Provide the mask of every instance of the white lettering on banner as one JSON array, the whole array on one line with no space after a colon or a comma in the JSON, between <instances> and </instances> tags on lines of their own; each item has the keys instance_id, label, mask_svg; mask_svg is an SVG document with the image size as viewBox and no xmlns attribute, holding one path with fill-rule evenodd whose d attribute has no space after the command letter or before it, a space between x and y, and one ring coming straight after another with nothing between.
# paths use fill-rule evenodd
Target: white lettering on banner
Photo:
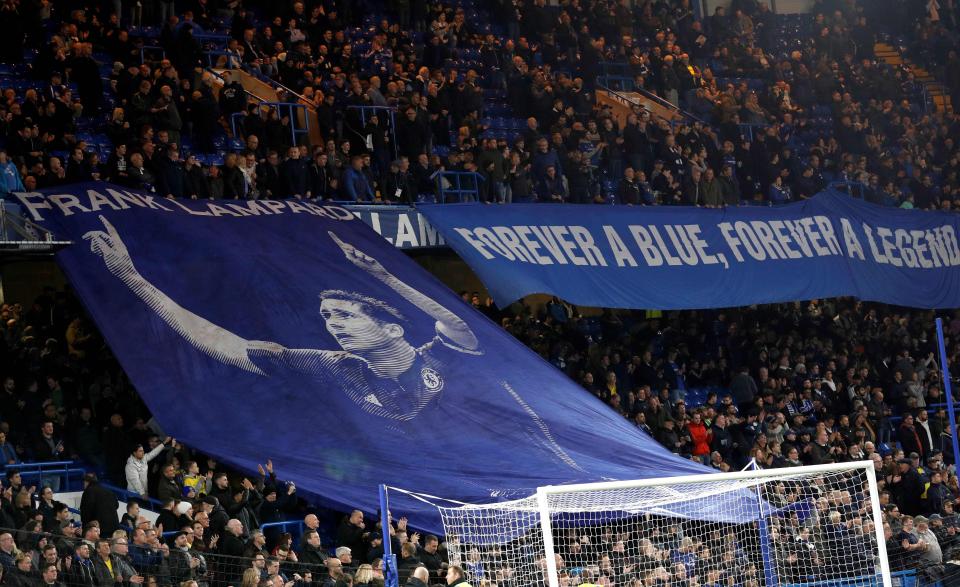
<instances>
[{"instance_id":1,"label":"white lettering on banner","mask_svg":"<svg viewBox=\"0 0 960 587\"><path fill-rule=\"evenodd\" d=\"M751 221L750 224L758 237L765 250L768 257L775 260L786 258L786 256L780 247L780 245L777 241L772 228L768 223L761 221Z\"/></svg>"},{"instance_id":2,"label":"white lettering on banner","mask_svg":"<svg viewBox=\"0 0 960 587\"><path fill-rule=\"evenodd\" d=\"M537 263L530 255L520 242L520 239L512 229L504 226L496 226L491 228L506 248L507 248L519 259L528 263Z\"/></svg>"},{"instance_id":3,"label":"white lettering on banner","mask_svg":"<svg viewBox=\"0 0 960 587\"><path fill-rule=\"evenodd\" d=\"M910 235L913 242L917 260L921 268L929 268L933 267L933 262L925 256L927 249L927 245L925 241L925 232L921 230L911 230Z\"/></svg>"},{"instance_id":4,"label":"white lettering on banner","mask_svg":"<svg viewBox=\"0 0 960 587\"><path fill-rule=\"evenodd\" d=\"M474 232L478 239L495 252L512 261L515 259L514 255L500 243L493 231L485 227L479 227Z\"/></svg>"},{"instance_id":5,"label":"white lettering on banner","mask_svg":"<svg viewBox=\"0 0 960 587\"><path fill-rule=\"evenodd\" d=\"M79 212L89 213L91 211L81 204L78 197L72 194L56 194L48 196L48 197L61 211L64 216L70 216L74 214L74 207Z\"/></svg>"},{"instance_id":6,"label":"white lettering on banner","mask_svg":"<svg viewBox=\"0 0 960 587\"><path fill-rule=\"evenodd\" d=\"M470 245L487 260L491 260L496 257L488 251L483 243L478 239L474 237L474 233L470 230L465 228L454 228L453 230L457 233Z\"/></svg>"},{"instance_id":7,"label":"white lettering on banner","mask_svg":"<svg viewBox=\"0 0 960 587\"><path fill-rule=\"evenodd\" d=\"M420 235L420 245L426 247L443 245L445 242L439 233L421 214L417 213Z\"/></svg>"},{"instance_id":8,"label":"white lettering on banner","mask_svg":"<svg viewBox=\"0 0 960 587\"><path fill-rule=\"evenodd\" d=\"M42 194L35 192L20 192L14 194L22 206L26 208L34 221L44 221L43 216L38 212L42 209L52 210L52 207Z\"/></svg>"},{"instance_id":9,"label":"white lettering on banner","mask_svg":"<svg viewBox=\"0 0 960 587\"><path fill-rule=\"evenodd\" d=\"M605 235L613 253L614 259L619 267L623 267L626 265L633 267L637 267L638 263L628 249L619 235L613 227L609 225L604 225L603 228Z\"/></svg>"},{"instance_id":10,"label":"white lettering on banner","mask_svg":"<svg viewBox=\"0 0 960 587\"><path fill-rule=\"evenodd\" d=\"M399 214L397 220L398 220L397 237L394 246L401 247L407 246L407 242L411 246L417 246L417 234L412 225L407 214Z\"/></svg>"},{"instance_id":11,"label":"white lettering on banner","mask_svg":"<svg viewBox=\"0 0 960 587\"><path fill-rule=\"evenodd\" d=\"M707 248L710 244L700 237L701 226L694 224L684 226L688 236L694 247L700 260L705 264L711 264L726 263L724 254L713 255L707 252Z\"/></svg>"},{"instance_id":12,"label":"white lettering on banner","mask_svg":"<svg viewBox=\"0 0 960 587\"><path fill-rule=\"evenodd\" d=\"M784 221L775 220L770 222L770 225L776 237L784 252L786 258L795 259L803 258L802 257L801 253L791 248L792 241L789 235L782 232L787 229L786 225Z\"/></svg>"},{"instance_id":13,"label":"white lettering on banner","mask_svg":"<svg viewBox=\"0 0 960 587\"><path fill-rule=\"evenodd\" d=\"M210 212L216 217L226 216L239 217L243 216L243 214L237 212L224 207L218 205L211 202L207 204Z\"/></svg>"},{"instance_id":14,"label":"white lettering on banner","mask_svg":"<svg viewBox=\"0 0 960 587\"><path fill-rule=\"evenodd\" d=\"M317 214L309 208L295 200L288 200L287 203L291 212L296 214L305 212L311 214Z\"/></svg>"},{"instance_id":15,"label":"white lettering on banner","mask_svg":"<svg viewBox=\"0 0 960 587\"><path fill-rule=\"evenodd\" d=\"M641 251L648 266L654 267L663 265L663 256L654 244L650 232L645 227L637 225L630 225L629 229Z\"/></svg>"},{"instance_id":16,"label":"white lettering on banner","mask_svg":"<svg viewBox=\"0 0 960 587\"><path fill-rule=\"evenodd\" d=\"M531 228L526 226L517 226L513 228L517 234L529 253L534 257L536 263L540 265L552 265L553 261L549 257L545 256L540 253L541 244L534 239L530 237Z\"/></svg>"},{"instance_id":17,"label":"white lettering on banner","mask_svg":"<svg viewBox=\"0 0 960 587\"><path fill-rule=\"evenodd\" d=\"M948 259L949 255L947 248L942 238L942 231L936 229L933 231L928 231L926 237L932 256L932 260L936 268L942 267L945 264L945 260Z\"/></svg>"},{"instance_id":18,"label":"white lettering on banner","mask_svg":"<svg viewBox=\"0 0 960 587\"><path fill-rule=\"evenodd\" d=\"M848 257L852 258L857 257L861 260L865 260L863 248L856 234L853 229L851 222L846 217L841 217L841 225Z\"/></svg>"},{"instance_id":19,"label":"white lettering on banner","mask_svg":"<svg viewBox=\"0 0 960 587\"><path fill-rule=\"evenodd\" d=\"M283 214L287 212L295 214L305 213L340 221L354 220L353 212L343 207L323 205L295 200L277 201L266 200L237 203L194 202L160 199L153 195L142 194L106 187L102 190L89 189L72 193L45 195L35 192L17 192L13 194L27 210L34 221L44 221L41 210L59 211L64 217L80 213L99 213L105 209L121 212L135 207L167 212L181 211L192 216L217 217L239 217ZM430 240L437 241L437 232L431 228L425 230L421 223L420 233L426 236L426 230L430 231Z\"/></svg>"},{"instance_id":20,"label":"white lettering on banner","mask_svg":"<svg viewBox=\"0 0 960 587\"><path fill-rule=\"evenodd\" d=\"M576 254L576 245L568 240L569 230L563 226L551 226L550 228L556 238L558 243L563 251L574 265L583 265L587 264L586 260Z\"/></svg>"},{"instance_id":21,"label":"white lettering on banner","mask_svg":"<svg viewBox=\"0 0 960 587\"><path fill-rule=\"evenodd\" d=\"M123 209L120 207L111 200L102 194L94 190L87 190L87 194L90 201L90 207L91 211L100 211L105 205L113 210L119 210Z\"/></svg>"},{"instance_id":22,"label":"white lettering on banner","mask_svg":"<svg viewBox=\"0 0 960 587\"><path fill-rule=\"evenodd\" d=\"M826 241L828 246L834 255L841 255L841 250L835 234L833 226L829 218L819 215L813 217L820 231L823 235Z\"/></svg>"},{"instance_id":23,"label":"white lettering on banner","mask_svg":"<svg viewBox=\"0 0 960 587\"><path fill-rule=\"evenodd\" d=\"M950 224L926 230L893 229L882 226L873 226L863 223L862 227L866 236L873 261L879 264L887 264L897 267L905 267L915 269L923 269L960 266L960 249L954 228Z\"/></svg>"},{"instance_id":24,"label":"white lettering on banner","mask_svg":"<svg viewBox=\"0 0 960 587\"><path fill-rule=\"evenodd\" d=\"M571 233L583 252L588 263L592 266L600 265L601 266L607 266L607 263L599 249L595 243L592 235L589 230L581 226L572 226L570 229Z\"/></svg>"},{"instance_id":25,"label":"white lettering on banner","mask_svg":"<svg viewBox=\"0 0 960 587\"><path fill-rule=\"evenodd\" d=\"M607 266L607 261L589 229L581 226L519 226L496 226L471 229L457 227L452 229L458 234L487 260L493 260L497 255L508 260L537 265L566 264L570 263L581 266ZM552 256L547 256L540 252L543 248Z\"/></svg>"},{"instance_id":26,"label":"white lettering on banner","mask_svg":"<svg viewBox=\"0 0 960 587\"><path fill-rule=\"evenodd\" d=\"M569 262L563 254L558 242L550 228L541 226L529 226L528 228L533 232L558 264L567 265Z\"/></svg>"},{"instance_id":27,"label":"white lettering on banner","mask_svg":"<svg viewBox=\"0 0 960 587\"><path fill-rule=\"evenodd\" d=\"M675 250L677 251L680 261L687 265L696 265L698 261L696 252L687 238L685 230L678 230L678 227L667 225L664 228Z\"/></svg>"}]
</instances>

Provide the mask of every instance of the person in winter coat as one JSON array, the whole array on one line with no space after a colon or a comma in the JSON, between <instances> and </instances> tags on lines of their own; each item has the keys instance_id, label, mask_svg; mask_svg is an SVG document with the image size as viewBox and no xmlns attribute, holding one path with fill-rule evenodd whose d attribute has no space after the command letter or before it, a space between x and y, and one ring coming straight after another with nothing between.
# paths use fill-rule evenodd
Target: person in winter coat
<instances>
[{"instance_id":1,"label":"person in winter coat","mask_svg":"<svg viewBox=\"0 0 960 587\"><path fill-rule=\"evenodd\" d=\"M7 154L5 150L0 150L0 197L15 191L25 191L20 174L15 164L7 158Z\"/></svg>"},{"instance_id":2,"label":"person in winter coat","mask_svg":"<svg viewBox=\"0 0 960 587\"><path fill-rule=\"evenodd\" d=\"M40 579L39 574L34 571L32 567L32 559L29 553L25 552L20 552L16 558L16 565L14 569L4 573L3 584L7 587L34 587L38 584Z\"/></svg>"},{"instance_id":3,"label":"person in winter coat","mask_svg":"<svg viewBox=\"0 0 960 587\"><path fill-rule=\"evenodd\" d=\"M711 435L702 421L701 413L697 412L693 414L692 422L687 423L687 431L691 439L693 447L691 453L697 457L703 458L710 454L710 449Z\"/></svg>"},{"instance_id":4,"label":"person in winter coat","mask_svg":"<svg viewBox=\"0 0 960 587\"><path fill-rule=\"evenodd\" d=\"M704 173L701 182L701 195L704 206L711 208L721 207L723 203L722 187L719 181L715 177L713 170L709 168Z\"/></svg>"},{"instance_id":5,"label":"person in winter coat","mask_svg":"<svg viewBox=\"0 0 960 587\"><path fill-rule=\"evenodd\" d=\"M462 568L456 565L450 565L447 570L446 579L447 585L450 587L471 587Z\"/></svg>"},{"instance_id":6,"label":"person in winter coat","mask_svg":"<svg viewBox=\"0 0 960 587\"><path fill-rule=\"evenodd\" d=\"M288 158L280 165L280 174L283 193L284 197L307 198L311 196L309 177L307 166L305 161L301 159L298 147L290 147L288 151Z\"/></svg>"},{"instance_id":7,"label":"person in winter coat","mask_svg":"<svg viewBox=\"0 0 960 587\"><path fill-rule=\"evenodd\" d=\"M79 543L76 548L75 554L71 564L66 573L66 583L72 586L81 587L95 587L97 583L96 568L94 562L91 558L90 547L87 543Z\"/></svg>"},{"instance_id":8,"label":"person in winter coat","mask_svg":"<svg viewBox=\"0 0 960 587\"><path fill-rule=\"evenodd\" d=\"M98 521L102 536L111 536L115 530L119 527L117 515L118 505L118 500L115 494L101 485L96 474L91 472L84 476L84 489L80 504L81 522L85 525L92 521Z\"/></svg>"},{"instance_id":9,"label":"person in winter coat","mask_svg":"<svg viewBox=\"0 0 960 587\"><path fill-rule=\"evenodd\" d=\"M146 497L148 493L148 463L161 454L168 444L172 442L172 438L168 437L162 443L146 454L142 445L137 445L128 459L125 469L125 473L127 482L127 490Z\"/></svg>"},{"instance_id":10,"label":"person in winter coat","mask_svg":"<svg viewBox=\"0 0 960 587\"><path fill-rule=\"evenodd\" d=\"M297 558L301 564L310 566L314 565L319 566L324 564L327 558L327 554L323 550L318 532L314 530L307 530L303 536L303 544Z\"/></svg>"}]
</instances>

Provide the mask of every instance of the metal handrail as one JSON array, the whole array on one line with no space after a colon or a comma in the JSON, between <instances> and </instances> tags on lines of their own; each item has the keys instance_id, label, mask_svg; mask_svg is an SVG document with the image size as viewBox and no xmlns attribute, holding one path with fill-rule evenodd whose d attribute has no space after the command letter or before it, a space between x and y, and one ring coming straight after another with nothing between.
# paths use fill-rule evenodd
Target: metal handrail
<instances>
[{"instance_id":1,"label":"metal handrail","mask_svg":"<svg viewBox=\"0 0 960 587\"><path fill-rule=\"evenodd\" d=\"M83 469L74 467L75 461L51 461L49 462L36 462L12 464L4 466L6 471L10 470L19 471L22 477L32 478L37 477L41 483L45 476L49 477L54 476L62 478L67 490L72 489L71 482L71 477L82 478L86 471Z\"/></svg>"},{"instance_id":2,"label":"metal handrail","mask_svg":"<svg viewBox=\"0 0 960 587\"><path fill-rule=\"evenodd\" d=\"M462 204L464 194L472 194L479 200L480 182L485 181L484 177L481 173L442 170L438 170L431 175L430 179L436 183L438 189L439 203L446 203L446 194L452 194L456 195ZM469 177L474 179L474 188L464 188L462 183L464 179ZM455 187L447 188L443 186L442 180L450 178L455 181Z\"/></svg>"},{"instance_id":3,"label":"metal handrail","mask_svg":"<svg viewBox=\"0 0 960 587\"><path fill-rule=\"evenodd\" d=\"M222 83L226 84L229 83L224 76L209 66L203 68L212 75L219 79ZM245 94L261 103L267 102L264 99L251 92L245 88L242 88Z\"/></svg>"},{"instance_id":4,"label":"metal handrail","mask_svg":"<svg viewBox=\"0 0 960 587\"><path fill-rule=\"evenodd\" d=\"M72 241L57 241L52 232L48 229L40 226L19 214L8 209L0 202L0 240L7 241L9 237L8 229L20 236L23 240L31 242L42 242L48 244L72 244Z\"/></svg>"},{"instance_id":5,"label":"metal handrail","mask_svg":"<svg viewBox=\"0 0 960 587\"><path fill-rule=\"evenodd\" d=\"M158 508L162 507L163 503L156 499L147 496L143 496L135 492L130 491L105 482L100 482L100 485L118 495L118 497L132 498L137 500L140 504L149 504L157 507Z\"/></svg>"},{"instance_id":6,"label":"metal handrail","mask_svg":"<svg viewBox=\"0 0 960 587\"><path fill-rule=\"evenodd\" d=\"M386 112L388 115L391 144L393 145L394 158L399 158L399 146L396 137L396 116L398 109L392 106L360 105L348 105L347 110L359 110L361 119L361 125L365 127L367 120L367 111L375 113L382 111Z\"/></svg>"}]
</instances>

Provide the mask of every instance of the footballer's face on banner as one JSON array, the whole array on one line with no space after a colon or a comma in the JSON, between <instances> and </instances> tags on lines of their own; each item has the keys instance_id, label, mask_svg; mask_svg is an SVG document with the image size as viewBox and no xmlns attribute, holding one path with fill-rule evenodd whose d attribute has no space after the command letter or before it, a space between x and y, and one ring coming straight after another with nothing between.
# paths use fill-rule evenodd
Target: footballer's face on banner
<instances>
[{"instance_id":1,"label":"footballer's face on banner","mask_svg":"<svg viewBox=\"0 0 960 587\"><path fill-rule=\"evenodd\" d=\"M321 301L320 312L325 321L327 330L337 341L341 348L349 352L361 352L372 349L379 348L392 343L395 338L403 336L403 329L399 325L383 322L373 317L364 309L363 304L354 301L332 298L328 298Z\"/></svg>"}]
</instances>

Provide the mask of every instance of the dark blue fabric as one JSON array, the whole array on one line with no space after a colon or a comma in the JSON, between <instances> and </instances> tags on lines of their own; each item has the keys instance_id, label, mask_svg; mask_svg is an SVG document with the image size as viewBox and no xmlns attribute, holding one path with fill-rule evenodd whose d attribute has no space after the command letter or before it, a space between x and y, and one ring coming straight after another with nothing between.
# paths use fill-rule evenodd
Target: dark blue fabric
<instances>
[{"instance_id":1,"label":"dark blue fabric","mask_svg":"<svg viewBox=\"0 0 960 587\"><path fill-rule=\"evenodd\" d=\"M521 205L482 207L467 205L421 205L420 210L478 275L501 307L531 293L551 293L575 304L602 307L662 309L716 308L841 296L921 308L954 308L960 305L960 250L957 245L960 219L956 214L894 209L868 204L837 192L824 192L809 200L778 207L746 207L711 209L686 207L566 206Z\"/></svg>"},{"instance_id":2,"label":"dark blue fabric","mask_svg":"<svg viewBox=\"0 0 960 587\"><path fill-rule=\"evenodd\" d=\"M297 202L176 202L142 196L100 183L18 196L27 213L60 236L76 242L58 254L59 262L141 395L168 434L249 472L271 457L279 476L339 507L376 511L378 482L469 502L487 502L530 495L538 485L700 473L709 469L673 455L473 309L345 209ZM342 331L344 305L321 308L321 291L351 292L325 295L326 300L366 296L381 339L410 341L410 365L392 376L371 370L389 366L373 352L380 340L357 328ZM394 508L422 529L439 530L438 513L429 505L395 494ZM422 308L423 300L397 284L403 283L448 312L439 319ZM718 499L714 515L727 520L733 515Z\"/></svg>"}]
</instances>

